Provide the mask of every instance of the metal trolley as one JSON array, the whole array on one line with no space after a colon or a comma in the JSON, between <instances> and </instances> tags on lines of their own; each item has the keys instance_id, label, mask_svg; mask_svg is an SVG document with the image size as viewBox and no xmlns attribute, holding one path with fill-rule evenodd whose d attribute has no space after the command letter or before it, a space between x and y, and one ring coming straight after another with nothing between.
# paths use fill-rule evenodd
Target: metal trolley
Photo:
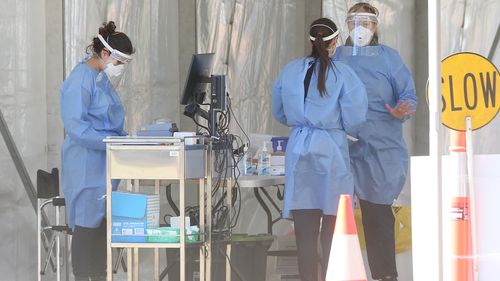
<instances>
[{"instance_id":1,"label":"metal trolley","mask_svg":"<svg viewBox=\"0 0 500 281\"><path fill-rule=\"evenodd\" d=\"M211 185L210 160L210 142L206 142L203 137L195 137L188 139L165 137L110 137L104 140L106 144L107 163L106 168L107 175L106 192L107 236L107 280L113 280L113 258L112 253L114 248L123 248L127 250L127 280L139 281L139 249L144 248L154 249L154 275L152 280L160 280L159 249L166 248L180 249L180 280L185 281L186 265L185 208L185 185L187 181L199 184L199 204L200 208L199 223L200 232L198 243L189 246L199 246L200 274L200 280L210 280L211 272L210 260L211 254ZM140 186L154 186L155 195L160 193L160 185L164 186L169 183L179 183L180 211L180 243L120 243L112 242L112 195L112 182L116 179L126 180L127 191L138 191Z\"/></svg>"}]
</instances>

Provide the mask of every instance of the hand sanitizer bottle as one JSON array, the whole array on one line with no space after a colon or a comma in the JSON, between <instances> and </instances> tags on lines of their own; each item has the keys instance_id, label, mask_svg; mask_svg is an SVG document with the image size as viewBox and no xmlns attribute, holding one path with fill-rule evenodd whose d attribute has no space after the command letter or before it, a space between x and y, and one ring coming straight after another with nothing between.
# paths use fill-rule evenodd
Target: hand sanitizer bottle
<instances>
[{"instance_id":1,"label":"hand sanitizer bottle","mask_svg":"<svg viewBox=\"0 0 500 281\"><path fill-rule=\"evenodd\" d=\"M244 148L244 152L243 157L241 161L243 162L243 175L248 176L254 175L253 174L252 158L249 154L248 149L248 144L245 144Z\"/></svg>"},{"instance_id":2,"label":"hand sanitizer bottle","mask_svg":"<svg viewBox=\"0 0 500 281\"><path fill-rule=\"evenodd\" d=\"M271 156L267 149L267 142L265 142L264 141L262 150L259 156L259 164L258 162L259 175L264 176L269 176L270 174L270 156Z\"/></svg>"}]
</instances>

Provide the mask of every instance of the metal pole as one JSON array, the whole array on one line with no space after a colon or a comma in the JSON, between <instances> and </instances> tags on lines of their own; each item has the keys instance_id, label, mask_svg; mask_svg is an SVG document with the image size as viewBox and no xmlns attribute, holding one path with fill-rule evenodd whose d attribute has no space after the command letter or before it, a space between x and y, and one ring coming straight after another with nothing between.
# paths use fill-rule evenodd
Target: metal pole
<instances>
[{"instance_id":1,"label":"metal pole","mask_svg":"<svg viewBox=\"0 0 500 281\"><path fill-rule=\"evenodd\" d=\"M205 244L206 250L206 256L205 281L211 281L212 249L212 188L212 173L213 167L212 156L213 150L212 144L212 140L209 140L208 143L207 159L206 166L207 171L206 194L206 221L207 225L206 230L206 238L207 240Z\"/></svg>"},{"instance_id":2,"label":"metal pole","mask_svg":"<svg viewBox=\"0 0 500 281\"><path fill-rule=\"evenodd\" d=\"M439 276L437 280L443 280L443 222L442 161L442 148L441 115L441 55L440 30L441 26L440 21L441 0L428 0L428 27L429 70L429 152L431 160L431 166L429 170L433 173L432 181L433 189L436 192L430 196L433 200L432 204L436 207L437 213L437 221L428 229L433 231L435 239L432 243L435 244L435 253L429 253L429 258L436 258L436 272L430 272L430 274L435 274Z\"/></svg>"},{"instance_id":3,"label":"metal pole","mask_svg":"<svg viewBox=\"0 0 500 281\"><path fill-rule=\"evenodd\" d=\"M13 161L20 178L22 182L29 199L36 214L41 217L41 223L42 229L49 225L49 220L46 214L42 209L38 210L37 196L37 192L32 182L28 172L15 143L3 115L2 111L0 109L0 132L5 142L6 146ZM46 239L42 239L41 241L45 249L47 250L49 246L52 235L51 231L45 234ZM52 264L52 258L51 261Z\"/></svg>"},{"instance_id":4,"label":"metal pole","mask_svg":"<svg viewBox=\"0 0 500 281\"><path fill-rule=\"evenodd\" d=\"M0 110L0 131L4 139L6 145L11 156L18 173L34 210L37 211L37 195L36 190L33 184L25 166L22 160L19 152L15 144L7 124L5 120L2 112ZM43 220L48 221L47 217L44 217Z\"/></svg>"},{"instance_id":5,"label":"metal pole","mask_svg":"<svg viewBox=\"0 0 500 281\"><path fill-rule=\"evenodd\" d=\"M61 259L60 253L61 255L61 249L60 236L59 232L55 234L56 236L56 267L57 281L61 281L61 262L60 257ZM55 214L56 218L56 225L59 226L60 226L60 206L56 206L56 210Z\"/></svg>"},{"instance_id":6,"label":"metal pole","mask_svg":"<svg viewBox=\"0 0 500 281\"><path fill-rule=\"evenodd\" d=\"M112 196L111 198L112 192L112 188L111 169L110 165L111 151L111 144L107 143L106 146L106 219L106 249L107 255L106 259L107 277L107 281L113 281L113 269L112 260L113 260L112 253L113 255L112 248L112 235L111 237L112 229Z\"/></svg>"},{"instance_id":7,"label":"metal pole","mask_svg":"<svg viewBox=\"0 0 500 281\"><path fill-rule=\"evenodd\" d=\"M37 216L37 240L38 250L37 248L38 264L37 271L38 281L40 281L42 280L41 273L41 265L42 261L41 254L42 249L41 248L41 238L42 232L41 221L41 217L39 216ZM38 207L38 212L40 212L40 204L38 204L37 209ZM39 198L38 201L40 200Z\"/></svg>"},{"instance_id":8,"label":"metal pole","mask_svg":"<svg viewBox=\"0 0 500 281\"><path fill-rule=\"evenodd\" d=\"M477 243L477 232L476 221L477 223L476 214L476 201L474 179L474 157L472 129L472 121L471 117L466 117L466 142L467 164L467 177L469 192L469 207L470 205L469 213L471 232L472 251L473 259L472 257L473 271L474 281L478 281L478 265L477 256L478 252Z\"/></svg>"},{"instance_id":9,"label":"metal pole","mask_svg":"<svg viewBox=\"0 0 500 281\"><path fill-rule=\"evenodd\" d=\"M498 44L500 40L500 23L499 26L497 28L496 34L494 38L493 42L488 55L488 59L491 61L492 61L498 46Z\"/></svg>"}]
</instances>

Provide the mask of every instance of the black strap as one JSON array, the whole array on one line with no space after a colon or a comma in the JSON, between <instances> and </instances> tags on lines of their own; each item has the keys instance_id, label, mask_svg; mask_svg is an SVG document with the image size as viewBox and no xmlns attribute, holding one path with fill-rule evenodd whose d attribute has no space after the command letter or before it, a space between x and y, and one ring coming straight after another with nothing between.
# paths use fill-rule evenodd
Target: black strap
<instances>
[{"instance_id":1,"label":"black strap","mask_svg":"<svg viewBox=\"0 0 500 281\"><path fill-rule=\"evenodd\" d=\"M314 68L315 64L315 62L311 64L312 65L308 68L304 81L304 103L306 99L308 94L308 90L310 83Z\"/></svg>"}]
</instances>

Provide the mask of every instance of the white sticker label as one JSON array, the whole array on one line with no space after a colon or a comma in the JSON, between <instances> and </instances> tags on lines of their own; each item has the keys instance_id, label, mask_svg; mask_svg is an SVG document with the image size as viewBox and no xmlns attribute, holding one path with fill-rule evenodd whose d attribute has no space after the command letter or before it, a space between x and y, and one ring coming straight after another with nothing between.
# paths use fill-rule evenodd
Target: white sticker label
<instances>
[{"instance_id":1,"label":"white sticker label","mask_svg":"<svg viewBox=\"0 0 500 281\"><path fill-rule=\"evenodd\" d=\"M179 155L179 151L170 151L170 156L173 157L178 157Z\"/></svg>"},{"instance_id":2,"label":"white sticker label","mask_svg":"<svg viewBox=\"0 0 500 281\"><path fill-rule=\"evenodd\" d=\"M144 232L144 228L135 228L134 231L134 235L142 235L146 234Z\"/></svg>"}]
</instances>

